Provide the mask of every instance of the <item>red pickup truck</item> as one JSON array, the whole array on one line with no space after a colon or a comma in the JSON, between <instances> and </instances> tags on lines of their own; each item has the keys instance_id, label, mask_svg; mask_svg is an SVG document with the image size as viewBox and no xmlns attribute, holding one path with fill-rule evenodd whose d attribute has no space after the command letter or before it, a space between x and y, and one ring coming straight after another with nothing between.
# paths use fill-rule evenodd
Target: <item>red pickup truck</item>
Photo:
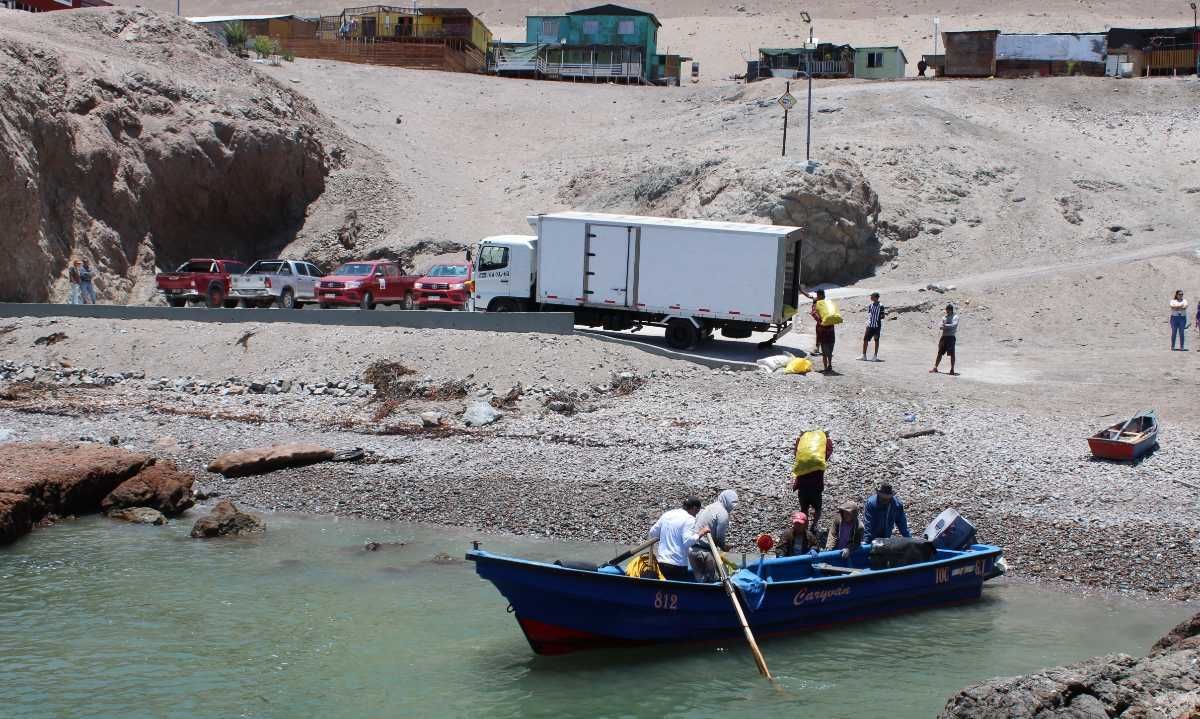
<instances>
[{"instance_id":1,"label":"red pickup truck","mask_svg":"<svg viewBox=\"0 0 1200 719\"><path fill-rule=\"evenodd\" d=\"M436 307L452 310L469 310L470 291L466 288L473 278L473 268L470 262L450 262L433 265L415 284L415 298L418 307L422 309Z\"/></svg>"},{"instance_id":2,"label":"red pickup truck","mask_svg":"<svg viewBox=\"0 0 1200 719\"><path fill-rule=\"evenodd\" d=\"M413 286L419 277L410 275L403 275L395 262L379 260L345 263L320 279L317 288L317 300L321 308L326 309L333 306L356 305L362 309L373 309L378 305L400 304L404 309L412 309L414 301Z\"/></svg>"},{"instance_id":3,"label":"red pickup truck","mask_svg":"<svg viewBox=\"0 0 1200 719\"><path fill-rule=\"evenodd\" d=\"M230 275L243 273L247 267L239 261L206 258L190 259L175 271L156 275L156 286L171 307L183 307L189 302L204 301L207 307L234 307L238 301L228 299L230 286Z\"/></svg>"}]
</instances>

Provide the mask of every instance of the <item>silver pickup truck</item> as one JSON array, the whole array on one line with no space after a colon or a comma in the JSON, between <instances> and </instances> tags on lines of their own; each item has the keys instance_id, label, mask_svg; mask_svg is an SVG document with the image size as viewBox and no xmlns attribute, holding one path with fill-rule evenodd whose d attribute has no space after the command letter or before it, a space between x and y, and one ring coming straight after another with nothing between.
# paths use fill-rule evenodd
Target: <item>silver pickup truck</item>
<instances>
[{"instance_id":1,"label":"silver pickup truck","mask_svg":"<svg viewBox=\"0 0 1200 719\"><path fill-rule=\"evenodd\" d=\"M315 302L316 286L323 273L319 268L307 262L292 260L261 260L254 263L245 273L231 276L229 296L230 300L238 300L244 307L266 307L276 304L283 309L300 309L305 302Z\"/></svg>"}]
</instances>

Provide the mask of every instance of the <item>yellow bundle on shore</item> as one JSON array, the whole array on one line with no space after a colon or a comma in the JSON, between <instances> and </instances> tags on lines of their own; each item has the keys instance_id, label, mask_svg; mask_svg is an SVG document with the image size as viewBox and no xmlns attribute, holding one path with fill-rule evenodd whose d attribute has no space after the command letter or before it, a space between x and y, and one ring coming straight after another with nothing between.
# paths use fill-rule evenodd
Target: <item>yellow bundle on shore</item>
<instances>
[{"instance_id":1,"label":"yellow bundle on shore","mask_svg":"<svg viewBox=\"0 0 1200 719\"><path fill-rule=\"evenodd\" d=\"M823 471L827 469L826 451L827 437L825 432L820 430L811 430L802 434L796 447L793 469L794 476L800 476L817 471Z\"/></svg>"},{"instance_id":2,"label":"yellow bundle on shore","mask_svg":"<svg viewBox=\"0 0 1200 719\"><path fill-rule=\"evenodd\" d=\"M825 299L816 301L815 306L822 325L827 326L837 325L842 323L843 319L837 307L832 300Z\"/></svg>"},{"instance_id":3,"label":"yellow bundle on shore","mask_svg":"<svg viewBox=\"0 0 1200 719\"><path fill-rule=\"evenodd\" d=\"M797 374L806 374L812 370L813 366L811 361L806 358L792 358L785 366L784 373Z\"/></svg>"}]
</instances>

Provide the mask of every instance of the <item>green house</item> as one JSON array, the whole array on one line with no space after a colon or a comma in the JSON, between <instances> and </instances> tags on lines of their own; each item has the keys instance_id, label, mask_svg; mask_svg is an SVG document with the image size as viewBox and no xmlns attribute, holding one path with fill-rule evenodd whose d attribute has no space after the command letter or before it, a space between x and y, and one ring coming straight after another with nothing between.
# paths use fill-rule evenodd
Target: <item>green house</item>
<instances>
[{"instance_id":1,"label":"green house","mask_svg":"<svg viewBox=\"0 0 1200 719\"><path fill-rule=\"evenodd\" d=\"M651 82L658 80L663 67L657 56L657 36L661 23L652 13L611 4L605 4L560 15L546 15L528 16L526 43L536 46L539 60L538 74L553 78L620 79Z\"/></svg>"},{"instance_id":2,"label":"green house","mask_svg":"<svg viewBox=\"0 0 1200 719\"><path fill-rule=\"evenodd\" d=\"M858 47L854 49L854 60L853 77L868 79L882 79L903 78L906 73L907 60L902 50L895 46L881 46L877 47Z\"/></svg>"}]
</instances>

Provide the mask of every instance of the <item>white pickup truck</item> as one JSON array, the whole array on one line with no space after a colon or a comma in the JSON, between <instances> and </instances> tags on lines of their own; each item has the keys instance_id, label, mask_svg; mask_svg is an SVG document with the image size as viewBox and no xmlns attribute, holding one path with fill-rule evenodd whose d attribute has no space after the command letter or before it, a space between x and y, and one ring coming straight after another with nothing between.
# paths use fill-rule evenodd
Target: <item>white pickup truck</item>
<instances>
[{"instance_id":1,"label":"white pickup truck","mask_svg":"<svg viewBox=\"0 0 1200 719\"><path fill-rule=\"evenodd\" d=\"M268 307L275 304L284 309L300 309L304 302L316 302L316 289L319 279L323 274L321 270L312 264L303 261L274 259L257 261L243 274L231 276L229 299L238 301L244 307Z\"/></svg>"}]
</instances>

